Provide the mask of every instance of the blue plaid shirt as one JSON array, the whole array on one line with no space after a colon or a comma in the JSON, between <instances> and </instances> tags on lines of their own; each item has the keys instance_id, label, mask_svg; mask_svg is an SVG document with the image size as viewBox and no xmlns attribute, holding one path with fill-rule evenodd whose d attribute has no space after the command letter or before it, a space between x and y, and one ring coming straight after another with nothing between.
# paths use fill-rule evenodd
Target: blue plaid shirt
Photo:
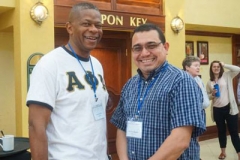
<instances>
[{"instance_id":1,"label":"blue plaid shirt","mask_svg":"<svg viewBox=\"0 0 240 160\"><path fill-rule=\"evenodd\" d=\"M110 121L118 128L126 132L127 121L136 115L138 108L138 94L142 94L140 96L142 99L146 90L153 80L157 78L153 86L149 89L145 98L139 114L139 119L141 119L143 123L142 138L131 138L127 137L128 156L130 160L146 160L154 154L169 135L174 128L185 126L195 126L192 137L195 138L203 133L206 129L201 113L202 109L202 94L194 79L183 71L165 62L162 66L158 68L151 74L147 80L144 80L140 71L138 70L139 74L131 78L123 87L119 103ZM178 160L190 160L187 154L183 154ZM140 80L141 90L139 93L138 86Z\"/></svg>"}]
</instances>

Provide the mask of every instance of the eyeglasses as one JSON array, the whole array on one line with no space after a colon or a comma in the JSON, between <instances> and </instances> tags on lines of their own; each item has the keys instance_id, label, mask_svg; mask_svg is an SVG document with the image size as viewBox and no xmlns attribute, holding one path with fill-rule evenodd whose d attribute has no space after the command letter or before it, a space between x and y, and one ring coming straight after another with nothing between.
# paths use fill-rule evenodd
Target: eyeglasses
<instances>
[{"instance_id":1,"label":"eyeglasses","mask_svg":"<svg viewBox=\"0 0 240 160\"><path fill-rule=\"evenodd\" d=\"M155 42L148 42L150 43L146 43L145 45L136 45L132 47L132 52L138 54L142 52L144 47L147 51L149 51L150 52L157 48L162 42L157 43Z\"/></svg>"}]
</instances>

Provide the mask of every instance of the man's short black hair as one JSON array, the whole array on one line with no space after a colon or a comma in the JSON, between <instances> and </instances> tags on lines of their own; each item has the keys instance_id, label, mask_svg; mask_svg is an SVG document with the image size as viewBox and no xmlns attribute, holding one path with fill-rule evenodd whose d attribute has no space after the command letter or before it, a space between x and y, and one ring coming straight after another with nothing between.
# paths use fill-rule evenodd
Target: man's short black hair
<instances>
[{"instance_id":1,"label":"man's short black hair","mask_svg":"<svg viewBox=\"0 0 240 160\"><path fill-rule=\"evenodd\" d=\"M69 22L73 21L79 13L79 11L87 9L93 9L99 12L100 13L99 9L94 5L92 3L86 2L80 2L82 3L78 3L73 6L69 14Z\"/></svg>"},{"instance_id":2,"label":"man's short black hair","mask_svg":"<svg viewBox=\"0 0 240 160\"><path fill-rule=\"evenodd\" d=\"M133 35L138 32L142 32L147 31L156 30L158 32L159 38L164 45L166 41L166 40L164 35L162 31L157 25L150 23L145 23L147 24L143 24L134 29Z\"/></svg>"}]
</instances>

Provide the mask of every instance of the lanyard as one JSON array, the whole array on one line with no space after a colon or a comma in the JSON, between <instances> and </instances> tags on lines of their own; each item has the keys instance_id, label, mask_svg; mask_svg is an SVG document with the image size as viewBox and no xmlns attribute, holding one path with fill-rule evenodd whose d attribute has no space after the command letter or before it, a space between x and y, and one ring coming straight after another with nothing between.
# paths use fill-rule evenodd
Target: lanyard
<instances>
[{"instance_id":1,"label":"lanyard","mask_svg":"<svg viewBox=\"0 0 240 160\"><path fill-rule=\"evenodd\" d=\"M95 100L97 101L98 99L96 95L96 82L95 78L94 71L91 59L91 56L90 58L90 62L93 75L93 79L91 79L91 78L84 68L79 58L75 52L72 48L69 42L68 45L69 47L73 53L75 57L78 61L80 64L82 68L86 74L91 83L94 93Z\"/></svg>"},{"instance_id":2,"label":"lanyard","mask_svg":"<svg viewBox=\"0 0 240 160\"><path fill-rule=\"evenodd\" d=\"M143 104L145 98L149 89L152 87L156 80L158 76L154 78L153 79L151 83L150 83L145 91L144 96L143 94L143 98L140 98L141 84L142 79L140 77L138 84L138 107L137 114L135 115L139 115L141 108Z\"/></svg>"},{"instance_id":3,"label":"lanyard","mask_svg":"<svg viewBox=\"0 0 240 160\"><path fill-rule=\"evenodd\" d=\"M144 95L143 93L143 98L140 98L141 92L140 94L141 88L141 84L142 80L140 77L138 84L138 109L136 115L137 116L139 116L140 111L142 107L144 101L150 88L151 88L158 78L160 74L160 72L158 75L152 78L153 79L149 85L148 84L147 90L146 88ZM161 73L161 71L165 71L166 67L167 69L168 64L166 62L162 67L160 71Z\"/></svg>"}]
</instances>

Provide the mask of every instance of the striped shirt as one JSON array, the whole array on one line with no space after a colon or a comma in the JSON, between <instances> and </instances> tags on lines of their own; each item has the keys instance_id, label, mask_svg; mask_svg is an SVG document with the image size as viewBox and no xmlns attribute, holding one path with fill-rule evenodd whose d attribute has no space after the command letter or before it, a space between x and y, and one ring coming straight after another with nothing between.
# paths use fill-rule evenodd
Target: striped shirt
<instances>
[{"instance_id":1,"label":"striped shirt","mask_svg":"<svg viewBox=\"0 0 240 160\"><path fill-rule=\"evenodd\" d=\"M142 73L138 70L139 74L131 78L123 87L119 103L110 121L118 128L126 132L126 122L137 114L138 106L138 94L140 94L140 98L143 98L143 104L140 110L139 118L143 123L142 138L127 138L128 156L130 160L145 160L152 156L159 148L164 141L170 134L173 129L182 126L195 126L191 137L196 137L202 134L205 130L205 124L202 118L201 112L202 108L201 104L202 102L202 94L194 79L183 71L165 62L162 66L153 71L147 80L143 79ZM182 155L178 160L188 160L187 155ZM146 92L148 86L157 78L152 87ZM140 85L141 91L139 91L139 83ZM144 96L145 92L147 93L145 98Z\"/></svg>"}]
</instances>

